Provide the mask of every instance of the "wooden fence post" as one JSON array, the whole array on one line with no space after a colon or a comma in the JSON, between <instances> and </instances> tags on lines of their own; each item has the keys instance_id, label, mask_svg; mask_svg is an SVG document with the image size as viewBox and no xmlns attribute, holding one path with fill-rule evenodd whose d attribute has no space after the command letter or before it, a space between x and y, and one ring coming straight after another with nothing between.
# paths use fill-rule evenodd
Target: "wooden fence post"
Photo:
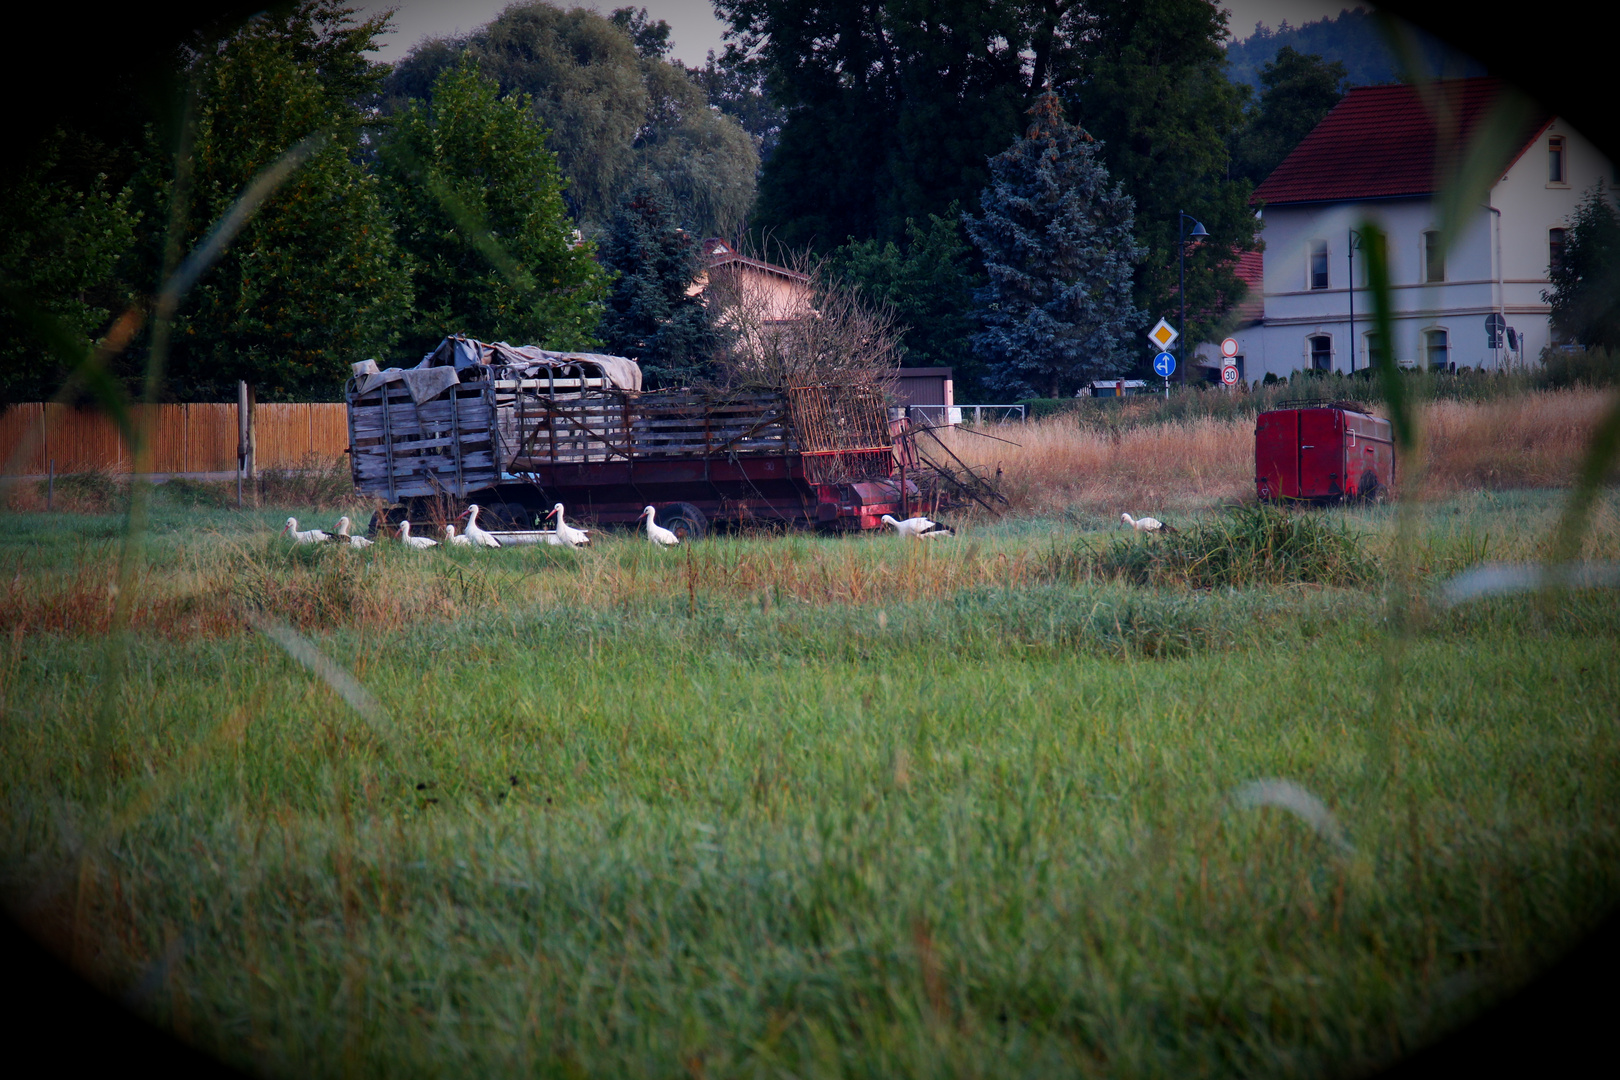
<instances>
[{"instance_id":1,"label":"wooden fence post","mask_svg":"<svg viewBox=\"0 0 1620 1080\"><path fill-rule=\"evenodd\" d=\"M238 507L242 509L244 481L251 483L254 473L254 391L252 386L244 381L238 381L238 465L237 469Z\"/></svg>"}]
</instances>

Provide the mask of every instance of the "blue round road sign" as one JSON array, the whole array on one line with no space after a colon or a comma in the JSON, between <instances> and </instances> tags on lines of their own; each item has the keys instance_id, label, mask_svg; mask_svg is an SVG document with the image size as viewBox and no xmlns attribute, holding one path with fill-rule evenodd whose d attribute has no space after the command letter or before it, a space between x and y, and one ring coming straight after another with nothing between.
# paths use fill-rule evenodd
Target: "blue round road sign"
<instances>
[{"instance_id":1,"label":"blue round road sign","mask_svg":"<svg viewBox=\"0 0 1620 1080\"><path fill-rule=\"evenodd\" d=\"M1176 367L1176 359L1172 353L1165 351L1156 355L1153 364L1154 371L1162 377L1167 378L1173 373Z\"/></svg>"}]
</instances>

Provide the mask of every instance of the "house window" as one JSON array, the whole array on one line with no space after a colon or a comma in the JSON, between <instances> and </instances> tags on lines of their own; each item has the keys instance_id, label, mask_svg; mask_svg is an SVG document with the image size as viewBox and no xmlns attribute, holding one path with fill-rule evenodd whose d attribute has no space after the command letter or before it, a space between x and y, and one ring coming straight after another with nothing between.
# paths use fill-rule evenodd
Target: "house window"
<instances>
[{"instance_id":1,"label":"house window","mask_svg":"<svg viewBox=\"0 0 1620 1080\"><path fill-rule=\"evenodd\" d=\"M1328 246L1326 241L1313 241L1311 246L1310 267L1310 290L1324 290L1329 287L1328 256Z\"/></svg>"},{"instance_id":2,"label":"house window","mask_svg":"<svg viewBox=\"0 0 1620 1080\"><path fill-rule=\"evenodd\" d=\"M1312 336L1309 341L1311 368L1318 371L1332 371L1332 338L1327 335Z\"/></svg>"},{"instance_id":3,"label":"house window","mask_svg":"<svg viewBox=\"0 0 1620 1080\"><path fill-rule=\"evenodd\" d=\"M1444 370L1448 368L1448 335L1446 330L1440 329L1435 329L1425 332L1425 344L1428 367L1432 370Z\"/></svg>"},{"instance_id":4,"label":"house window","mask_svg":"<svg viewBox=\"0 0 1620 1080\"><path fill-rule=\"evenodd\" d=\"M1423 249L1424 281L1429 282L1441 282L1445 280L1445 265L1440 232L1431 230L1423 233Z\"/></svg>"},{"instance_id":5,"label":"house window","mask_svg":"<svg viewBox=\"0 0 1620 1080\"><path fill-rule=\"evenodd\" d=\"M1566 182L1565 157L1565 140L1561 137L1552 137L1548 139L1549 160L1549 183L1561 184Z\"/></svg>"},{"instance_id":6,"label":"house window","mask_svg":"<svg viewBox=\"0 0 1620 1080\"><path fill-rule=\"evenodd\" d=\"M1373 367L1377 363L1382 346L1380 337L1375 330L1364 335L1367 357L1367 367Z\"/></svg>"},{"instance_id":7,"label":"house window","mask_svg":"<svg viewBox=\"0 0 1620 1080\"><path fill-rule=\"evenodd\" d=\"M1562 267L1566 235L1566 230L1562 228L1552 228L1548 232L1549 278Z\"/></svg>"}]
</instances>

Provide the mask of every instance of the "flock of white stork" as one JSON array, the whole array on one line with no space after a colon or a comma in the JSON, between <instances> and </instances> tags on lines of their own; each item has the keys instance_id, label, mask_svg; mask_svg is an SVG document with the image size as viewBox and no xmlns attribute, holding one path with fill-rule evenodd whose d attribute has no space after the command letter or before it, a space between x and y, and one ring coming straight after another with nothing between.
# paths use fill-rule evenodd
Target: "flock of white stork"
<instances>
[{"instance_id":1,"label":"flock of white stork","mask_svg":"<svg viewBox=\"0 0 1620 1080\"><path fill-rule=\"evenodd\" d=\"M350 517L342 516L333 532L316 529L300 531L296 519L289 516L282 532L298 544L338 543L357 548L370 547L374 542L366 537L350 535ZM499 548L503 546L500 538L477 525L480 506L471 503L457 520L466 522L460 533L452 523L444 525L444 542L456 546ZM556 518L554 530L541 530L534 534L537 542L552 546L583 547L591 544L590 532L566 524L563 503L557 503L541 522ZM924 516L899 520L885 513L880 520L902 537L920 539L955 536L954 529ZM676 533L657 524L655 507L647 506L637 520L645 522L648 541L659 547L676 547L682 542ZM398 527L398 540L407 547L420 550L439 546L440 540L412 534L410 520L402 520ZM1134 518L1128 513L1121 513L1123 523L1139 532L1174 533L1174 528L1152 517Z\"/></svg>"}]
</instances>

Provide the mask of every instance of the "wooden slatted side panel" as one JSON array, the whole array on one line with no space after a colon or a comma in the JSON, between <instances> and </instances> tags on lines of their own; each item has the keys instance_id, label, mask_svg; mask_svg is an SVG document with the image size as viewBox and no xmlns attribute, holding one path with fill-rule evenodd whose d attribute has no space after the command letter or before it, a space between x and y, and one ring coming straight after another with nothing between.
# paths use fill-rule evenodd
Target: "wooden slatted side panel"
<instances>
[{"instance_id":1,"label":"wooden slatted side panel","mask_svg":"<svg viewBox=\"0 0 1620 1080\"><path fill-rule=\"evenodd\" d=\"M499 398L497 409L500 443L510 450L504 458L508 469L522 470L549 464L574 464L594 461L678 457L729 456L735 454L782 454L790 448L786 403L779 394L760 394L713 398L687 391L636 395L617 391L589 392L548 396L524 392Z\"/></svg>"},{"instance_id":2,"label":"wooden slatted side panel","mask_svg":"<svg viewBox=\"0 0 1620 1080\"><path fill-rule=\"evenodd\" d=\"M390 499L474 491L494 484L498 477L490 412L482 384L462 384L421 405L414 403L404 383L398 382L378 386L362 396L351 391L347 421L353 426L352 465L357 487L364 493Z\"/></svg>"},{"instance_id":3,"label":"wooden slatted side panel","mask_svg":"<svg viewBox=\"0 0 1620 1080\"><path fill-rule=\"evenodd\" d=\"M0 413L0 471L13 475L46 473L50 456L47 449L44 407L42 403L23 403L7 406Z\"/></svg>"}]
</instances>

